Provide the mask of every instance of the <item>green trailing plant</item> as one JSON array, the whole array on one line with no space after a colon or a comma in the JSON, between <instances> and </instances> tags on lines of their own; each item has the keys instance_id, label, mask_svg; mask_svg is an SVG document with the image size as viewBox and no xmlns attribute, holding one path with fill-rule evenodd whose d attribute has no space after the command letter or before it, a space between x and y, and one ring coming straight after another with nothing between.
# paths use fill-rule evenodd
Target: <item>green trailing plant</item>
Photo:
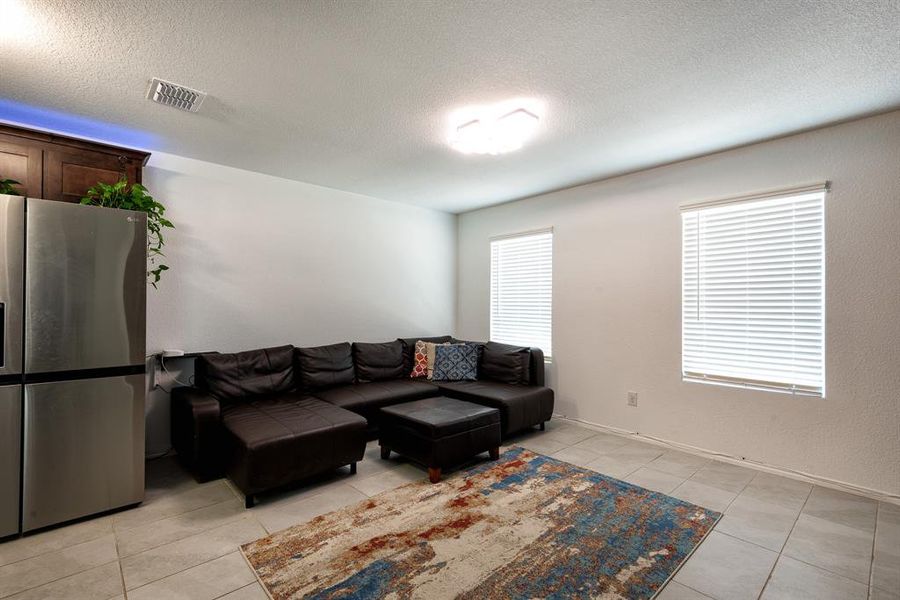
<instances>
[{"instance_id":1,"label":"green trailing plant","mask_svg":"<svg viewBox=\"0 0 900 600\"><path fill-rule=\"evenodd\" d=\"M124 177L114 184L98 183L89 189L82 199L81 204L145 212L147 216L148 240L148 278L151 284L156 289L162 273L170 268L161 262L164 256L162 249L165 244L164 236L162 232L164 228L174 228L173 224L164 217L165 207L151 196L145 187L137 183L130 185Z\"/></svg>"},{"instance_id":2,"label":"green trailing plant","mask_svg":"<svg viewBox=\"0 0 900 600\"><path fill-rule=\"evenodd\" d=\"M20 191L16 189L16 185L17 186L23 185L20 182L12 179L0 179L0 195L13 195L18 196L22 195Z\"/></svg>"}]
</instances>

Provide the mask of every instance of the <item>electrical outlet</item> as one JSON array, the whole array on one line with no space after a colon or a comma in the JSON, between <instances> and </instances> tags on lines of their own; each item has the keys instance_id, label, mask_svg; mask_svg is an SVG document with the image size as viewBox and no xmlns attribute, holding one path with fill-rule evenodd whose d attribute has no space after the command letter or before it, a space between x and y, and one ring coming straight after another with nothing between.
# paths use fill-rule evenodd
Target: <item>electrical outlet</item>
<instances>
[{"instance_id":1,"label":"electrical outlet","mask_svg":"<svg viewBox=\"0 0 900 600\"><path fill-rule=\"evenodd\" d=\"M638 393L633 391L627 391L627 405L635 407L638 405Z\"/></svg>"}]
</instances>

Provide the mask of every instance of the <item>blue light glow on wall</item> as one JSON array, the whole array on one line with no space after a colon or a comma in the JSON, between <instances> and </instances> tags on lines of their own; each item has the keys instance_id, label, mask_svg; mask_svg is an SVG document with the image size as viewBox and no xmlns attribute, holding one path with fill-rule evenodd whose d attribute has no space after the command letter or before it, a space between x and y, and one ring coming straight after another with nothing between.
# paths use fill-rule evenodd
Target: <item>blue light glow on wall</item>
<instances>
[{"instance_id":1,"label":"blue light glow on wall","mask_svg":"<svg viewBox=\"0 0 900 600\"><path fill-rule=\"evenodd\" d=\"M158 147L158 136L144 131L129 128L77 115L0 98L0 122L43 130L131 148L150 150Z\"/></svg>"}]
</instances>

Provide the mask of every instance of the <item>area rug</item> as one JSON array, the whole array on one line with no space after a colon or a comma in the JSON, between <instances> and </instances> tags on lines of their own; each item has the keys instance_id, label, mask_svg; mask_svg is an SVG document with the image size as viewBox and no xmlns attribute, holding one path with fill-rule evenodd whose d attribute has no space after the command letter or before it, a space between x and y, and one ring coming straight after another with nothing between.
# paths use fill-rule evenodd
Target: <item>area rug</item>
<instances>
[{"instance_id":1,"label":"area rug","mask_svg":"<svg viewBox=\"0 0 900 600\"><path fill-rule=\"evenodd\" d=\"M719 513L514 446L496 461L482 464L434 485L426 482L408 484L242 546L244 555L271 597L277 600L301 598L402 598L443 599L560 598L651 599L717 522Z\"/></svg>"}]
</instances>

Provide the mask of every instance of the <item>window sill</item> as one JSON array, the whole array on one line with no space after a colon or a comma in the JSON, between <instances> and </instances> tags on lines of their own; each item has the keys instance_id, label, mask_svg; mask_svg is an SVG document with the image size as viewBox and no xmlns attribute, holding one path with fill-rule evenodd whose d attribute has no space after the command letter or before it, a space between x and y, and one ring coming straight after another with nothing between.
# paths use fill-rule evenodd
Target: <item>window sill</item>
<instances>
[{"instance_id":1,"label":"window sill","mask_svg":"<svg viewBox=\"0 0 900 600\"><path fill-rule=\"evenodd\" d=\"M706 378L683 376L682 381L686 383L694 383L708 385L714 385L733 388L776 393L798 396L818 398L824 398L824 392L820 391L798 389L794 389L786 387L781 387L774 384L768 385L762 383L750 382L733 381L710 378Z\"/></svg>"}]
</instances>

